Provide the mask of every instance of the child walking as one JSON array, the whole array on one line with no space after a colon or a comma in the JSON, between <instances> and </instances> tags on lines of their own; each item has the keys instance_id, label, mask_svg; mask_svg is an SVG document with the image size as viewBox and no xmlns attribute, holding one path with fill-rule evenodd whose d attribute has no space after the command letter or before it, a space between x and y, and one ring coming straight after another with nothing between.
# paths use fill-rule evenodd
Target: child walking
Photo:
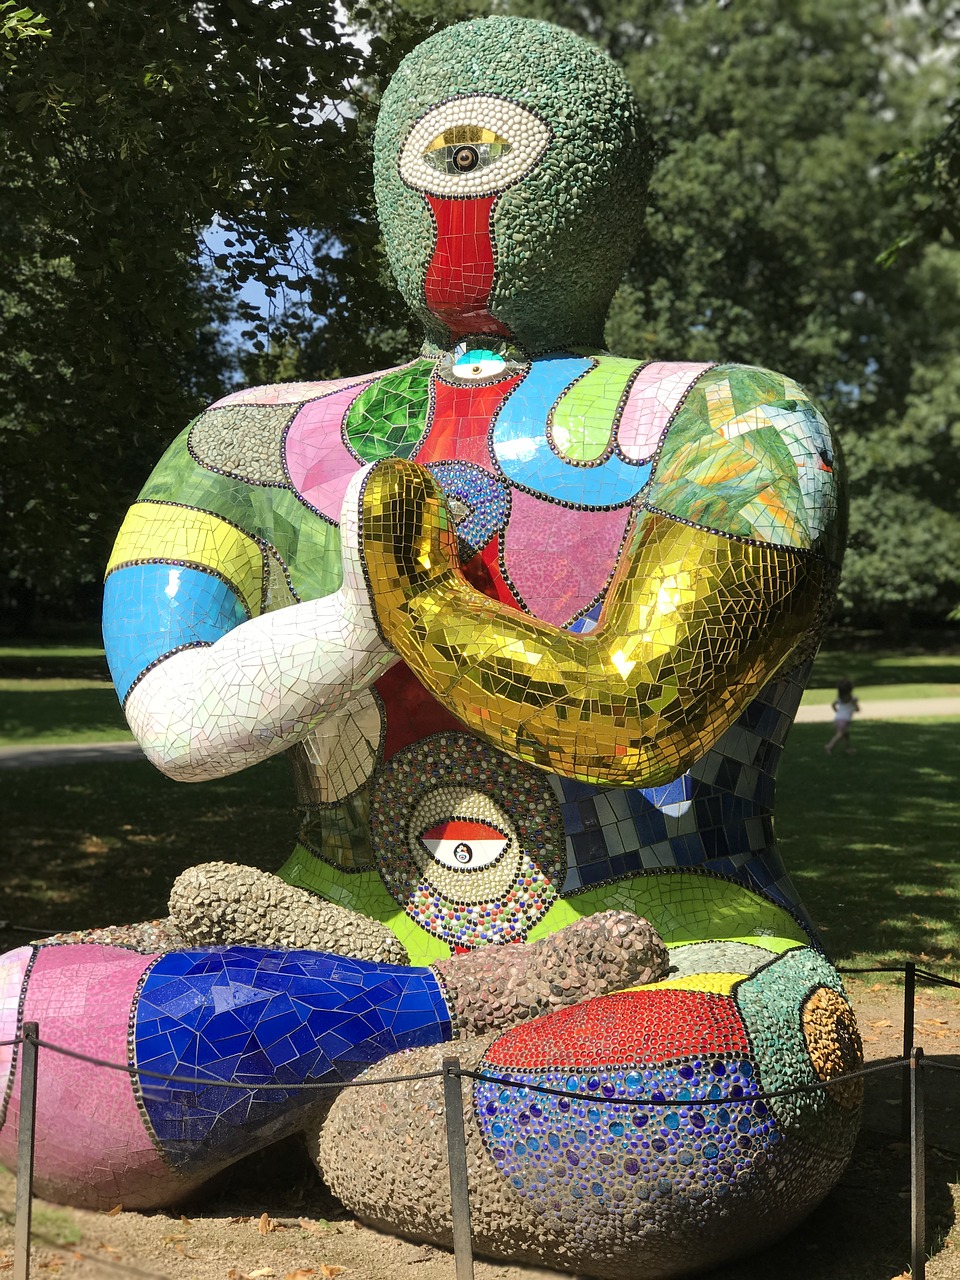
<instances>
[{"instance_id":1,"label":"child walking","mask_svg":"<svg viewBox=\"0 0 960 1280\"><path fill-rule=\"evenodd\" d=\"M848 679L842 679L838 685L837 697L831 705L834 712L834 736L825 746L826 754L831 754L835 746L842 741L846 744L846 754L855 754L855 749L850 745L849 738L850 724L855 713L860 711L859 703L854 695L852 682Z\"/></svg>"}]
</instances>

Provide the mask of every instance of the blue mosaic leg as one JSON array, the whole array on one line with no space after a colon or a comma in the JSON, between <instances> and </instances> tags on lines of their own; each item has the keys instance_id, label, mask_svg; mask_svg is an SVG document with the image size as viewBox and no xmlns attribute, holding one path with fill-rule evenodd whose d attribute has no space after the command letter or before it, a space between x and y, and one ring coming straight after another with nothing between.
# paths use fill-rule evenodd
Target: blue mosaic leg
<instances>
[{"instance_id":1,"label":"blue mosaic leg","mask_svg":"<svg viewBox=\"0 0 960 1280\"><path fill-rule=\"evenodd\" d=\"M206 1163L217 1167L296 1128L298 1114L319 1096L299 1087L308 1082L345 1082L369 1065L400 1050L450 1039L451 1019L438 980L429 969L384 965L307 951L273 951L238 947L218 950L175 952L161 956L147 973L137 1002L133 1032L136 1063L141 1069L211 1081L211 1085L183 1086L142 1079L142 1099L149 1122L166 1156L175 1167L193 1172ZM289 1085L289 1089L262 1089L274 1084ZM229 1081L249 1087L227 1088Z\"/></svg>"}]
</instances>

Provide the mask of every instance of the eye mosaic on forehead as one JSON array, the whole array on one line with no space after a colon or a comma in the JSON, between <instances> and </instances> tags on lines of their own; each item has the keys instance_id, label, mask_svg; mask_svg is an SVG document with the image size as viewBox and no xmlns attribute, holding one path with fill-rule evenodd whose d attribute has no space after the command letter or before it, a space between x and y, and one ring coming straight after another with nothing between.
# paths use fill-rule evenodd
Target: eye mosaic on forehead
<instances>
[{"instance_id":1,"label":"eye mosaic on forehead","mask_svg":"<svg viewBox=\"0 0 960 1280\"><path fill-rule=\"evenodd\" d=\"M384 96L374 144L377 205L392 269L427 338L417 359L381 373L236 391L198 417L161 459L123 525L106 573L105 642L115 684L146 754L174 778L211 779L287 750L304 816L297 848L276 879L222 864L196 868L170 901L176 925L193 945L237 944L152 958L97 947L90 973L127 1011L77 997L98 1046L157 1071L206 1071L215 1084L190 1099L140 1084L96 1176L83 1162L101 1139L83 1131L45 1183L51 1195L156 1204L303 1116L303 1081L340 1079L403 1049L429 1071L435 1043L458 1033L463 1062L481 1070L468 1117L477 1246L482 1252L627 1280L685 1273L759 1246L797 1221L839 1177L856 1135L859 1090L849 1083L771 1098L771 1091L826 1084L859 1063L859 1041L839 977L822 955L780 859L773 830L774 775L836 584L844 537L843 471L829 428L809 395L786 375L740 365L633 360L603 350L605 312L637 240L652 149L648 128L620 71L582 38L540 22L494 16L443 29L404 59ZM357 1213L421 1239L437 1239L447 1208L435 1203L428 1084L417 1094L388 1084L337 1099L323 1128L318 1157L330 1185ZM30 1014L77 968L69 948L44 947L0 965L9 1008ZM240 1102L216 1084L233 1073L253 1083ZM290 1091L256 1097L255 1083L282 1079ZM370 1101L391 1124L368 1123ZM645 960L617 969L637 946Z\"/></svg>"}]
</instances>

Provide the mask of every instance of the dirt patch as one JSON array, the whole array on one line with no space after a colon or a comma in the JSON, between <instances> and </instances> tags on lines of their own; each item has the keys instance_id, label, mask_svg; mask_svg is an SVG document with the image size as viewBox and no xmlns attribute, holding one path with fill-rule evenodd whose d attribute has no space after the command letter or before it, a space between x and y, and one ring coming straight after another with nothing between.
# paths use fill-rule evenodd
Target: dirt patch
<instances>
[{"instance_id":1,"label":"dirt patch","mask_svg":"<svg viewBox=\"0 0 960 1280\"><path fill-rule=\"evenodd\" d=\"M267 1280L332 1280L454 1280L454 1259L445 1251L392 1238L359 1225L324 1189L298 1143L292 1140L232 1168L205 1198L177 1213L92 1213L35 1202L33 1276L88 1280ZM910 1236L909 1151L900 1130L901 1072L889 1069L868 1078L864 1129L853 1159L838 1187L806 1222L784 1242L744 1262L715 1270L702 1280L755 1280L764 1275L782 1280L892 1280L907 1275ZM960 1206L960 1075L931 1067L925 1073L927 1097L927 1205L929 1280L960 1280L960 1226L955 1227ZM887 1063L900 1057L902 1040L902 990L889 984L850 983L869 1062ZM960 993L933 989L919 992L916 1009L917 1041L932 1056L960 1067ZM0 1171L0 1273L12 1268L14 1178ZM475 1280L561 1280L561 1272L477 1260Z\"/></svg>"}]
</instances>

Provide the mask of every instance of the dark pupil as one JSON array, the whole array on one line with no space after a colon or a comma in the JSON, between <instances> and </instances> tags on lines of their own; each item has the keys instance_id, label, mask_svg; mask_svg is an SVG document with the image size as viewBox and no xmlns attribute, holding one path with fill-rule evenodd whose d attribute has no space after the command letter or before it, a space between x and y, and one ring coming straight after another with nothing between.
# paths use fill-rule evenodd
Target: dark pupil
<instances>
[{"instance_id":1,"label":"dark pupil","mask_svg":"<svg viewBox=\"0 0 960 1280\"><path fill-rule=\"evenodd\" d=\"M454 153L453 159L456 169L461 172L467 172L471 171L477 167L479 163L479 154L475 147L469 146L460 146Z\"/></svg>"},{"instance_id":2,"label":"dark pupil","mask_svg":"<svg viewBox=\"0 0 960 1280\"><path fill-rule=\"evenodd\" d=\"M472 848L465 842L461 842L454 848L454 855L457 861L461 863L469 863L472 858Z\"/></svg>"}]
</instances>

